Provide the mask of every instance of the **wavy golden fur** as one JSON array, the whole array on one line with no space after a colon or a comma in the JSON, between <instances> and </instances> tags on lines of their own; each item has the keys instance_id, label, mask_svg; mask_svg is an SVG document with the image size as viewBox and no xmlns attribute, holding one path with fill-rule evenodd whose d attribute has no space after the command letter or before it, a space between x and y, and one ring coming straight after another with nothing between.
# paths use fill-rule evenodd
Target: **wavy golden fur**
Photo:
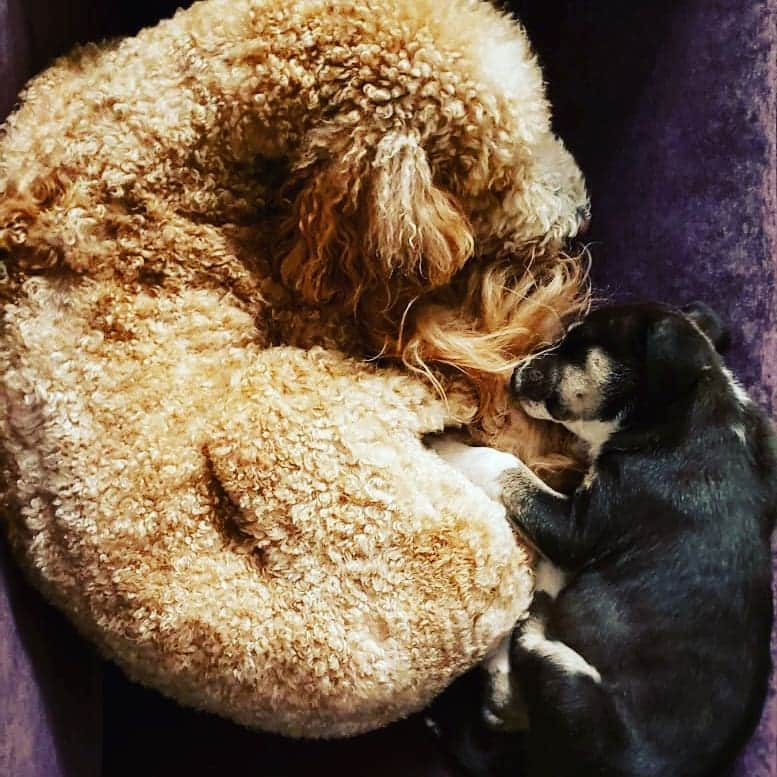
<instances>
[{"instance_id":1,"label":"wavy golden fur","mask_svg":"<svg viewBox=\"0 0 777 777\"><path fill-rule=\"evenodd\" d=\"M37 585L133 676L183 701L252 725L310 737L356 733L409 713L481 657L527 607L531 579L526 551L513 541L502 512L422 445L423 434L466 422L476 437L515 450L537 466L554 467L565 444L509 407L503 386L512 367L529 352L552 342L586 303L584 267L562 252L588 214L583 176L552 129L540 71L521 26L481 0L208 0L133 38L77 50L32 81L0 137L0 274L0 491L14 546Z\"/></svg>"},{"instance_id":2,"label":"wavy golden fur","mask_svg":"<svg viewBox=\"0 0 777 777\"><path fill-rule=\"evenodd\" d=\"M556 257L565 240L574 236L588 206L582 179L569 154L552 134L539 70L521 28L482 3L454 0L443 15L433 2L401 3L389 11L380 3L350 2L289 2L274 9L257 2L214 0L108 50L86 47L30 86L21 112L11 120L4 145L0 243L9 253L11 268L36 269L62 263L81 273L115 272L126 279L169 283L210 274L251 294L259 278L240 254L257 250L247 225L260 219L284 250L277 260L277 277L313 304L334 300L347 311L366 293L369 307L391 308L392 315L375 319L368 348L385 339L397 342L401 319L411 363L438 359L485 375L502 374L517 357L559 333L558 320L578 311L581 274ZM143 68L134 76L133 60L149 44L161 60L184 62L185 72ZM277 191L261 176L261 160L281 160L290 174ZM440 305L427 292L446 286L445 315L431 315ZM51 124L58 124L63 143L52 139ZM167 235L147 234L162 225ZM541 307L555 323L537 315Z\"/></svg>"}]
</instances>

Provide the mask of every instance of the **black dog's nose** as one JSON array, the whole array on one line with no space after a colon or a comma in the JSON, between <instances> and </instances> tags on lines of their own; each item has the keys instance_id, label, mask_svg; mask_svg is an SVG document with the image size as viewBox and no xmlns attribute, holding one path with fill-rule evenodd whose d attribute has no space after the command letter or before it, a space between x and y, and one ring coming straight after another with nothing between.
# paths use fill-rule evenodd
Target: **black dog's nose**
<instances>
[{"instance_id":1,"label":"black dog's nose","mask_svg":"<svg viewBox=\"0 0 777 777\"><path fill-rule=\"evenodd\" d=\"M544 375L541 370L535 368L531 368L526 371L525 376L525 380L528 385L536 385L544 380Z\"/></svg>"},{"instance_id":2,"label":"black dog's nose","mask_svg":"<svg viewBox=\"0 0 777 777\"><path fill-rule=\"evenodd\" d=\"M543 401L549 396L554 386L556 375L556 371L553 361L548 357L537 357L526 365L519 367L514 371L511 383L514 394L523 398L535 401Z\"/></svg>"}]
</instances>

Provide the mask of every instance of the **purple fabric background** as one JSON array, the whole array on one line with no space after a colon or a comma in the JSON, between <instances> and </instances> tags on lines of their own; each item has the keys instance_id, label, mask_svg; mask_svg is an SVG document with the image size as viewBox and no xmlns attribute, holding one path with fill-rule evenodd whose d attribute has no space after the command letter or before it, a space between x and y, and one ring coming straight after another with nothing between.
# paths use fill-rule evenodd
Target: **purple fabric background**
<instances>
[{"instance_id":1,"label":"purple fabric background","mask_svg":"<svg viewBox=\"0 0 777 777\"><path fill-rule=\"evenodd\" d=\"M556 122L587 174L594 202L592 241L594 283L599 295L709 302L732 324L735 341L731 361L736 372L765 407L777 412L777 174L776 170L777 0L513 0L512 7L522 16L541 54L556 111ZM191 777L238 769L273 777L335 771L342 775L448 776L418 718L355 740L327 743L294 743L277 737L253 734L218 719L177 707L155 693L128 683L115 668L101 664L87 645L24 584L3 551L0 557L0 773L20 777L74 777L187 774ZM173 0L73 0L0 0L0 116L8 112L23 81L74 42L134 30L167 14L178 4ZM777 777L777 687L774 683L760 729L738 766L737 777Z\"/></svg>"}]
</instances>

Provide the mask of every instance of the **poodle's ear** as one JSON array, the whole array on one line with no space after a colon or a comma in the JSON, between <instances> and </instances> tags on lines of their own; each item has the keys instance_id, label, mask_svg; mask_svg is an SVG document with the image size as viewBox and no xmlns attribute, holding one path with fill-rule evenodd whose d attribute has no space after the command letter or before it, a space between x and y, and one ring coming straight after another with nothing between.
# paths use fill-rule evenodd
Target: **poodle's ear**
<instances>
[{"instance_id":1,"label":"poodle's ear","mask_svg":"<svg viewBox=\"0 0 777 777\"><path fill-rule=\"evenodd\" d=\"M436 184L425 152L414 134L396 132L385 135L376 145L356 139L346 152L338 155L329 147L326 161L319 161L322 152L314 153L318 160L298 167L303 182L296 199L292 244L281 265L284 282L300 291L307 300L318 302L336 297L352 302L369 286L391 287L389 278L399 276L421 288L432 288L445 284L464 264L473 252L474 240L469 224L454 197Z\"/></svg>"}]
</instances>

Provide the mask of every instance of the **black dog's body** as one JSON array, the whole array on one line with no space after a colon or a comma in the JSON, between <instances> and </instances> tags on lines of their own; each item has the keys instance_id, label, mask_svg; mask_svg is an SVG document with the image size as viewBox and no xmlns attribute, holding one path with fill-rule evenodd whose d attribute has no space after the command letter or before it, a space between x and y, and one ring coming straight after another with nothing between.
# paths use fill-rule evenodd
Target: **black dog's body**
<instances>
[{"instance_id":1,"label":"black dog's body","mask_svg":"<svg viewBox=\"0 0 777 777\"><path fill-rule=\"evenodd\" d=\"M617 386L604 389L595 415L582 421L561 409L552 418L570 424L618 419L598 453L586 484L567 499L535 484L520 470L501 472L502 498L512 519L546 557L567 573L566 585L556 598L538 592L528 624L515 629L511 649L511 670L528 706L530 729L526 734L527 772L532 777L698 777L719 774L734 758L756 726L765 697L770 666L769 641L772 620L770 539L777 503L777 448L769 422L734 384L709 341L688 320L671 323L679 332L660 331L663 307L614 308L620 326L605 326L607 311L597 311L587 333L578 333L605 353ZM540 395L545 407L554 407L549 388L516 387L536 405ZM462 739L470 769L488 760ZM548 658L560 643L580 662ZM527 628L542 628L542 640L529 641ZM562 343L562 356L572 365L578 357ZM546 377L557 365L535 372L535 383ZM638 356L625 356L628 348L639 350Z\"/></svg>"},{"instance_id":2,"label":"black dog's body","mask_svg":"<svg viewBox=\"0 0 777 777\"><path fill-rule=\"evenodd\" d=\"M599 671L603 679L599 686L586 676L569 675L528 654L513 659L532 719L530 758L536 765L532 773L552 776L598 774L668 777L709 774L734 757L756 725L767 688L771 618L769 531L771 522L774 457L760 414L749 409L747 445L741 443L727 426L717 397L709 396L695 413L704 424L692 424L677 418L678 427L665 430L670 439L643 448L633 439L620 448L617 433L598 458L594 483L567 503L552 505L543 493L542 508L523 505L520 523L529 536L557 565L576 572L549 612L546 635L569 645Z\"/></svg>"}]
</instances>

